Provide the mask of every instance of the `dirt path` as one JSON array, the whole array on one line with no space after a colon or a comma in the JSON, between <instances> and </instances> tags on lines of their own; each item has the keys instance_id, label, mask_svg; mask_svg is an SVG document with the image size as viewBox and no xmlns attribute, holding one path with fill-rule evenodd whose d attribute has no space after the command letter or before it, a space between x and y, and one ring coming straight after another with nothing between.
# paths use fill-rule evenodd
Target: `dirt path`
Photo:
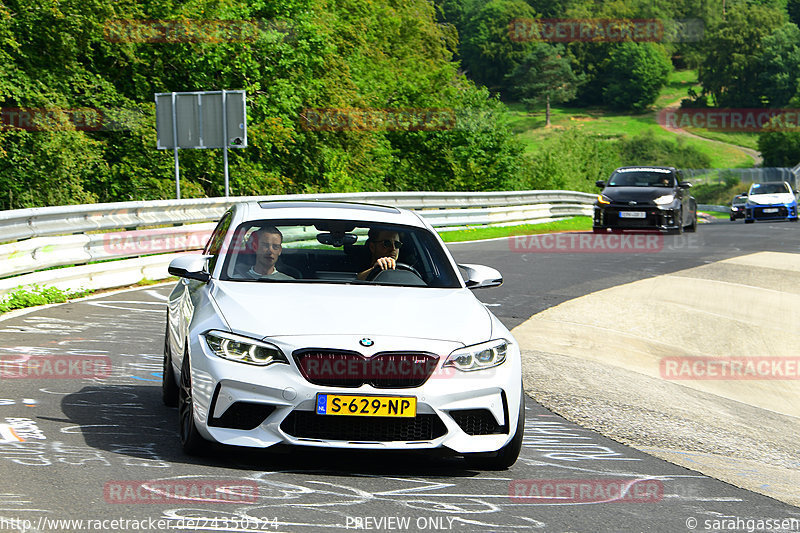
<instances>
[{"instance_id":1,"label":"dirt path","mask_svg":"<svg viewBox=\"0 0 800 533\"><path fill-rule=\"evenodd\" d=\"M673 128L665 126L658 121L658 114L662 111L660 110L656 112L656 120L664 130L680 135L704 141L738 149L750 157L754 160L754 166L761 166L763 159L759 151L733 144L706 138L689 132L680 128ZM674 103L663 108L666 110L679 108L679 103Z\"/></svg>"}]
</instances>

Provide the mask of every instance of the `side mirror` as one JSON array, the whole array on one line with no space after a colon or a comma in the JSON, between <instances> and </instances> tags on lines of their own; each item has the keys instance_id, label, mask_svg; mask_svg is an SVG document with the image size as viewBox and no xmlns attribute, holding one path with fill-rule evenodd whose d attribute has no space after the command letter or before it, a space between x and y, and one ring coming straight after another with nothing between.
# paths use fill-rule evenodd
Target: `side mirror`
<instances>
[{"instance_id":1,"label":"side mirror","mask_svg":"<svg viewBox=\"0 0 800 533\"><path fill-rule=\"evenodd\" d=\"M679 182L679 187L681 188L685 188L687 189L692 187L692 184L689 182Z\"/></svg>"},{"instance_id":2,"label":"side mirror","mask_svg":"<svg viewBox=\"0 0 800 533\"><path fill-rule=\"evenodd\" d=\"M172 275L177 276L182 278L193 279L204 283L208 282L211 276L205 269L206 261L212 257L207 255L186 255L175 258L171 261L167 271Z\"/></svg>"},{"instance_id":3,"label":"side mirror","mask_svg":"<svg viewBox=\"0 0 800 533\"><path fill-rule=\"evenodd\" d=\"M495 287L502 285L503 281L502 275L495 269L487 266L470 264L458 264L459 268L465 273L465 283L467 288L471 289Z\"/></svg>"},{"instance_id":4,"label":"side mirror","mask_svg":"<svg viewBox=\"0 0 800 533\"><path fill-rule=\"evenodd\" d=\"M603 180L597 180L595 183L595 185L599 188L605 188L606 184L607 183Z\"/></svg>"}]
</instances>

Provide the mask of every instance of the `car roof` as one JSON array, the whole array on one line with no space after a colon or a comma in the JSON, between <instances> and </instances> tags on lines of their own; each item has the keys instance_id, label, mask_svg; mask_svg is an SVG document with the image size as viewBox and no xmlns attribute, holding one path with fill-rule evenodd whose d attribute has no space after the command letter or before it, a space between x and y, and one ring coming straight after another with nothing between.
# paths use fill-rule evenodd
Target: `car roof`
<instances>
[{"instance_id":1,"label":"car roof","mask_svg":"<svg viewBox=\"0 0 800 533\"><path fill-rule=\"evenodd\" d=\"M238 204L236 208L241 209L242 220L274 219L316 219L343 220L404 225L418 227L426 227L420 217L411 211L391 206L349 202L320 201L308 200L293 200L289 201L255 201Z\"/></svg>"}]
</instances>

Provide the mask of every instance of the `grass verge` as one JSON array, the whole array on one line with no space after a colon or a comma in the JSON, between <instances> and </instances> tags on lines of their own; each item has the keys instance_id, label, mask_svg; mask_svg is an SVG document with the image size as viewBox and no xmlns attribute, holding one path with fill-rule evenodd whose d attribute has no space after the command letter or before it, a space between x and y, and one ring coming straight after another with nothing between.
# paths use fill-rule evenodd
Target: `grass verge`
<instances>
[{"instance_id":1,"label":"grass verge","mask_svg":"<svg viewBox=\"0 0 800 533\"><path fill-rule=\"evenodd\" d=\"M729 219L730 215L729 213L723 213L711 211L697 211L700 213L711 216L711 217L721 219Z\"/></svg>"},{"instance_id":2,"label":"grass verge","mask_svg":"<svg viewBox=\"0 0 800 533\"><path fill-rule=\"evenodd\" d=\"M567 231L587 231L592 229L592 218L587 216L582 216L540 224L527 224L497 227L478 227L460 230L441 232L440 236L444 242L458 242L507 237L518 235L527 235Z\"/></svg>"}]
</instances>

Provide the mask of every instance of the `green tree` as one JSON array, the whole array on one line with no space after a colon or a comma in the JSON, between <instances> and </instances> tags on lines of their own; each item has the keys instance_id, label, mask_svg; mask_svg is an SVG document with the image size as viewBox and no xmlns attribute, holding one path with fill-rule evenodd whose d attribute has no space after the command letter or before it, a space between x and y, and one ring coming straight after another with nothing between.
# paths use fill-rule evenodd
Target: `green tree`
<instances>
[{"instance_id":1,"label":"green tree","mask_svg":"<svg viewBox=\"0 0 800 533\"><path fill-rule=\"evenodd\" d=\"M513 71L509 76L512 81L512 94L520 98L527 106L532 107L545 103L546 107L546 126L550 126L550 102L559 103L568 101L574 98L581 80L572 70L569 60L565 57L564 47L559 45L551 45L543 43L537 43L533 49Z\"/></svg>"},{"instance_id":2,"label":"green tree","mask_svg":"<svg viewBox=\"0 0 800 533\"><path fill-rule=\"evenodd\" d=\"M786 8L789 16L789 20L796 25L800 25L800 0L787 0L787 4Z\"/></svg>"},{"instance_id":3,"label":"green tree","mask_svg":"<svg viewBox=\"0 0 800 533\"><path fill-rule=\"evenodd\" d=\"M708 33L706 41L706 57L698 72L698 80L702 84L704 94L710 94L714 104L721 107L758 107L762 105L758 87L759 73L759 55L764 37L770 34L774 28L782 26L786 15L772 8L744 3L736 3L728 11L725 19Z\"/></svg>"},{"instance_id":4,"label":"green tree","mask_svg":"<svg viewBox=\"0 0 800 533\"><path fill-rule=\"evenodd\" d=\"M605 104L617 109L623 109L641 112L654 103L661 89L666 85L672 66L662 47L652 43L640 43L624 42L612 51L603 72L608 82L603 90L603 99Z\"/></svg>"},{"instance_id":5,"label":"green tree","mask_svg":"<svg viewBox=\"0 0 800 533\"><path fill-rule=\"evenodd\" d=\"M781 107L787 105L797 92L800 79L800 30L794 23L787 23L762 39L762 47L756 61L758 96L763 103L770 107Z\"/></svg>"},{"instance_id":6,"label":"green tree","mask_svg":"<svg viewBox=\"0 0 800 533\"><path fill-rule=\"evenodd\" d=\"M786 126L785 117L780 116L772 119L769 124L765 126L759 134L758 141L758 148L763 158L763 166L786 167L793 167L800 163L800 128L796 125Z\"/></svg>"},{"instance_id":7,"label":"green tree","mask_svg":"<svg viewBox=\"0 0 800 533\"><path fill-rule=\"evenodd\" d=\"M470 16L461 37L462 41L461 50L462 63L470 79L495 91L505 91L509 86L507 75L523 60L532 46L532 42L524 39L512 41L509 24L516 19L534 19L537 14L522 0L491 0Z\"/></svg>"}]
</instances>

